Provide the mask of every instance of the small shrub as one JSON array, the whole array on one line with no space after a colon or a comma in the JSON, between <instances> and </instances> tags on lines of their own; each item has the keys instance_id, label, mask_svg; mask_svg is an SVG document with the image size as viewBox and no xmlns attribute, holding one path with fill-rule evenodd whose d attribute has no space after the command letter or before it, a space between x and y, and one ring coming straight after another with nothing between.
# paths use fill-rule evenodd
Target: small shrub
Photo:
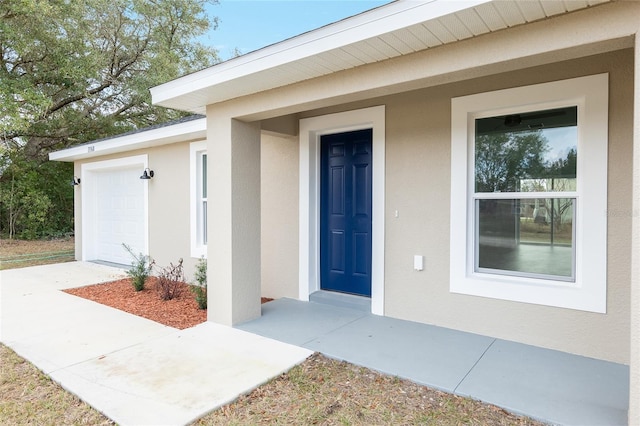
<instances>
[{"instance_id":1,"label":"small shrub","mask_svg":"<svg viewBox=\"0 0 640 426\"><path fill-rule=\"evenodd\" d=\"M167 301L175 298L180 295L184 281L183 266L183 261L181 258L177 265L171 264L167 267L163 268L158 276L157 283L157 288L161 299Z\"/></svg>"},{"instance_id":2,"label":"small shrub","mask_svg":"<svg viewBox=\"0 0 640 426\"><path fill-rule=\"evenodd\" d=\"M132 249L127 244L123 243L123 246L133 258L132 263L131 262L132 268L127 271L128 276L131 277L133 286L135 291L143 291L145 283L150 274L154 264L154 261L150 259L150 257L141 253L137 255L133 253Z\"/></svg>"},{"instance_id":3,"label":"small shrub","mask_svg":"<svg viewBox=\"0 0 640 426\"><path fill-rule=\"evenodd\" d=\"M190 289L194 295L200 309L207 309L207 260L202 256L196 266L195 279L197 284L191 286Z\"/></svg>"}]
</instances>

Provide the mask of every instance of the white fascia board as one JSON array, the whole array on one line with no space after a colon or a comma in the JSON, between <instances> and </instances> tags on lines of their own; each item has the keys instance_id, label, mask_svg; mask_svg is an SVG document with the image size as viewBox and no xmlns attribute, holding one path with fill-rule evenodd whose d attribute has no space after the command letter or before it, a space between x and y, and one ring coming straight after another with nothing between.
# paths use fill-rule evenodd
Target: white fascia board
<instances>
[{"instance_id":1,"label":"white fascia board","mask_svg":"<svg viewBox=\"0 0 640 426\"><path fill-rule=\"evenodd\" d=\"M206 118L202 118L181 123L108 139L53 152L49 154L49 160L54 161L72 162L77 160L136 150L137 149L160 146L173 143L191 141L206 138Z\"/></svg>"},{"instance_id":2,"label":"white fascia board","mask_svg":"<svg viewBox=\"0 0 640 426\"><path fill-rule=\"evenodd\" d=\"M300 35L171 81L150 89L152 97L153 104L182 109L197 110L204 106L197 95L188 100L185 97L216 85L230 83L239 78L335 49L420 23L435 19L492 1L493 0L400 0ZM262 89L269 90L270 86ZM178 97L184 98L179 102Z\"/></svg>"}]
</instances>

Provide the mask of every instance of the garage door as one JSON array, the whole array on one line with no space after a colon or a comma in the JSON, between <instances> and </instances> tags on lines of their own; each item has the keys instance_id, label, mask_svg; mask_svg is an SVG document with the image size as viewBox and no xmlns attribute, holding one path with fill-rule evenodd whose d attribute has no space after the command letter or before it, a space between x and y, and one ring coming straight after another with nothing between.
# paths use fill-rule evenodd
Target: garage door
<instances>
[{"instance_id":1,"label":"garage door","mask_svg":"<svg viewBox=\"0 0 640 426\"><path fill-rule=\"evenodd\" d=\"M123 246L123 242L131 247L135 253L145 252L145 221L144 190L146 182L139 179L141 168L137 166L96 171L92 175L95 180L94 208L95 213L93 250L91 250L97 260L106 261L130 265L132 258Z\"/></svg>"}]
</instances>

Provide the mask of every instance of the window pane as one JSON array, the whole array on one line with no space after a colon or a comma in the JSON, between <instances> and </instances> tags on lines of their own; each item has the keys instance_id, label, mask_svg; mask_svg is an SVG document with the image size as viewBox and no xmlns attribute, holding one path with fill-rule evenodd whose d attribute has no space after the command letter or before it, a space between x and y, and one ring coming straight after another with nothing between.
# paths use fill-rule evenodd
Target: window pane
<instances>
[{"instance_id":1,"label":"window pane","mask_svg":"<svg viewBox=\"0 0 640 426\"><path fill-rule=\"evenodd\" d=\"M207 154L203 154L202 157L202 198L207 198Z\"/></svg>"},{"instance_id":2,"label":"window pane","mask_svg":"<svg viewBox=\"0 0 640 426\"><path fill-rule=\"evenodd\" d=\"M476 271L491 272L517 276L546 277L570 281L574 279L575 258L573 220L575 199L565 198L543 198L539 199L485 199L476 201L477 232L476 245Z\"/></svg>"},{"instance_id":3,"label":"window pane","mask_svg":"<svg viewBox=\"0 0 640 426\"><path fill-rule=\"evenodd\" d=\"M207 201L203 199L202 204L202 244L207 246Z\"/></svg>"},{"instance_id":4,"label":"window pane","mask_svg":"<svg viewBox=\"0 0 640 426\"><path fill-rule=\"evenodd\" d=\"M533 192L550 191L563 192L576 191L577 138L577 107L572 107L477 119L475 125L475 192Z\"/></svg>"}]
</instances>

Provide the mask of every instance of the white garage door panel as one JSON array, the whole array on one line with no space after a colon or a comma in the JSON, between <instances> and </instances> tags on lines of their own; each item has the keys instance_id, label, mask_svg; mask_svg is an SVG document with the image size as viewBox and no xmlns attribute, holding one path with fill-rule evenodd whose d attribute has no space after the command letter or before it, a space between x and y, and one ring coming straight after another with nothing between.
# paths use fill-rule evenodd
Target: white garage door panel
<instances>
[{"instance_id":1,"label":"white garage door panel","mask_svg":"<svg viewBox=\"0 0 640 426\"><path fill-rule=\"evenodd\" d=\"M144 207L144 188L145 182L139 179L140 166L126 168L98 171L94 174L96 181L96 249L95 254L97 259L124 264L130 264L132 259L123 247L123 242L131 247L136 254L144 251L145 244Z\"/></svg>"}]
</instances>

